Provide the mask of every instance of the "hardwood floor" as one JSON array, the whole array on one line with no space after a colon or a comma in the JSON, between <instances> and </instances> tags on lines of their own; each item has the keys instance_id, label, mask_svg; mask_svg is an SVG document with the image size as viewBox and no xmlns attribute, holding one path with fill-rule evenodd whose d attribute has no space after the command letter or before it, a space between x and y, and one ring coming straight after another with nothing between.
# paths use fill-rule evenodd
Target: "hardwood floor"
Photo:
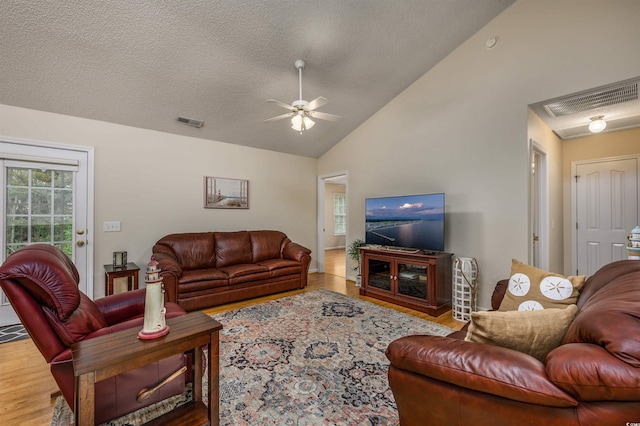
<instances>
[{"instance_id":1,"label":"hardwood floor","mask_svg":"<svg viewBox=\"0 0 640 426\"><path fill-rule=\"evenodd\" d=\"M333 249L325 250L325 271L323 272L345 278L346 274L346 251L343 247L342 249Z\"/></svg>"},{"instance_id":2,"label":"hardwood floor","mask_svg":"<svg viewBox=\"0 0 640 426\"><path fill-rule=\"evenodd\" d=\"M54 401L50 399L51 393L57 391L57 387L41 354L30 339L0 344L0 425L49 425L53 409ZM463 324L453 319L450 311L437 317L432 317L427 314L367 297L359 297L359 290L352 281L347 281L337 274L327 273L321 274L315 273L309 275L308 285L305 289L292 291L205 309L204 312L210 315L244 307L284 297L320 289L325 289L355 297L447 326L454 329L460 329ZM343 276L345 268L341 265Z\"/></svg>"}]
</instances>

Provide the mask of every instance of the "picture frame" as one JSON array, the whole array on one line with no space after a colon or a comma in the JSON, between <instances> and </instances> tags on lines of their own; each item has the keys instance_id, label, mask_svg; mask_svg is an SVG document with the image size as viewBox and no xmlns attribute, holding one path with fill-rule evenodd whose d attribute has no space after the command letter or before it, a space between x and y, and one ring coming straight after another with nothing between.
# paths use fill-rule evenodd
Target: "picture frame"
<instances>
[{"instance_id":1,"label":"picture frame","mask_svg":"<svg viewBox=\"0 0 640 426\"><path fill-rule=\"evenodd\" d=\"M127 264L127 252L125 251L115 251L117 252L113 252L113 266L117 268L118 267L125 267Z\"/></svg>"},{"instance_id":2,"label":"picture frame","mask_svg":"<svg viewBox=\"0 0 640 426\"><path fill-rule=\"evenodd\" d=\"M204 208L221 209L248 209L249 205L248 180L244 179L225 178L204 176Z\"/></svg>"}]
</instances>

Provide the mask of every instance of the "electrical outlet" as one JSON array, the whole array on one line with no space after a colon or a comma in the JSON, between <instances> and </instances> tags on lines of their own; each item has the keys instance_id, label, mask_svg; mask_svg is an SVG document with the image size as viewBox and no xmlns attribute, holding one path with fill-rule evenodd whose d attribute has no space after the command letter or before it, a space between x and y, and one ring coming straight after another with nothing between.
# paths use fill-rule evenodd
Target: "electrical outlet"
<instances>
[{"instance_id":1,"label":"electrical outlet","mask_svg":"<svg viewBox=\"0 0 640 426\"><path fill-rule=\"evenodd\" d=\"M110 221L108 222L104 222L103 227L103 231L106 232L120 232L121 230L121 222L119 221Z\"/></svg>"}]
</instances>

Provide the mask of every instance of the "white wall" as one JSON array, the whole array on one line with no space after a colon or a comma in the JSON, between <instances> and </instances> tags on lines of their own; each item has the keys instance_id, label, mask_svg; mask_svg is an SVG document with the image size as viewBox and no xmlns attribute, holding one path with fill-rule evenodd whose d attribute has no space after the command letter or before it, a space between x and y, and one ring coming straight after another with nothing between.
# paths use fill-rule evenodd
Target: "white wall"
<instances>
[{"instance_id":1,"label":"white wall","mask_svg":"<svg viewBox=\"0 0 640 426\"><path fill-rule=\"evenodd\" d=\"M143 267L149 260L153 244L164 235L177 232L224 231L259 229L277 229L283 231L293 240L315 251L317 246L316 225L316 159L188 137L8 106L0 104L0 135L9 137L95 147L95 238L88 241L94 245L94 297L104 296L104 264L112 263L112 251L127 251L129 260ZM203 209L203 176L248 179L250 208L246 210ZM102 233L103 221L122 221L122 232Z\"/></svg>"},{"instance_id":2,"label":"white wall","mask_svg":"<svg viewBox=\"0 0 640 426\"><path fill-rule=\"evenodd\" d=\"M640 2L633 0L521 0L515 3L318 160L318 174L324 174L347 169L350 181L348 242L364 235L364 198L371 196L395 195L442 191L446 193L446 250L461 256L477 257L479 264L479 307L488 308L495 281L509 276L511 257L526 260L528 255L528 104L634 77L640 75L640 55L634 55L640 35ZM485 41L496 34L501 40L494 50L485 49Z\"/></svg>"}]
</instances>

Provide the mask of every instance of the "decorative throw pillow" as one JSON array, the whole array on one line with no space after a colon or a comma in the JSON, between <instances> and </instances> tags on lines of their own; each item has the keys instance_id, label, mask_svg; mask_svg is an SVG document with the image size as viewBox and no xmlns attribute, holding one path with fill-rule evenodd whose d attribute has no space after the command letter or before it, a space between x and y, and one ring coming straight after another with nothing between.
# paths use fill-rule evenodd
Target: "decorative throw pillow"
<instances>
[{"instance_id":1,"label":"decorative throw pillow","mask_svg":"<svg viewBox=\"0 0 640 426\"><path fill-rule=\"evenodd\" d=\"M513 259L510 278L508 287L498 311L529 310L537 310L549 308L562 308L572 304L576 304L579 293L585 281L585 276L572 276L566 277L528 265Z\"/></svg>"},{"instance_id":2,"label":"decorative throw pillow","mask_svg":"<svg viewBox=\"0 0 640 426\"><path fill-rule=\"evenodd\" d=\"M573 304L562 309L552 308L530 311L509 311L505 312L495 311L472 312L471 321L465 340L513 349L530 355L543 362L549 352L560 345L565 333L577 312L577 305Z\"/></svg>"}]
</instances>

